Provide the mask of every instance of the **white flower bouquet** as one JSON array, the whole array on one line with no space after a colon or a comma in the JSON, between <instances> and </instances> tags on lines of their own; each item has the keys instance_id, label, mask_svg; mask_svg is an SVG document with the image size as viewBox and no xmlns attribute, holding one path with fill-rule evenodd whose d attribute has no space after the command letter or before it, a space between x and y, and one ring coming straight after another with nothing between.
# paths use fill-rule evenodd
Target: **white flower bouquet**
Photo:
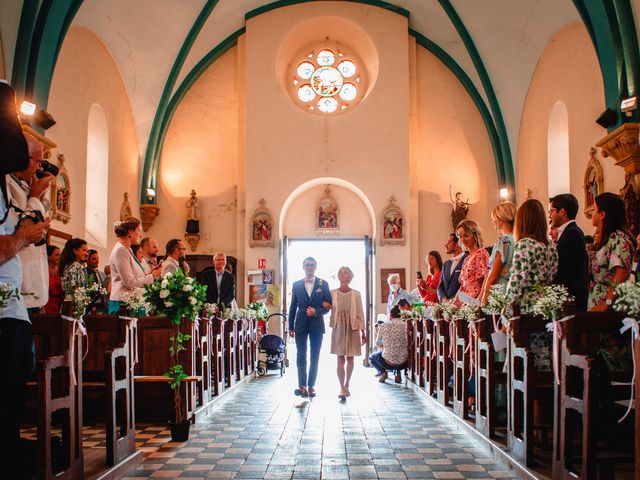
<instances>
[{"instance_id":1,"label":"white flower bouquet","mask_svg":"<svg viewBox=\"0 0 640 480\"><path fill-rule=\"evenodd\" d=\"M253 302L245 306L245 310L255 312L255 319L260 320L265 320L269 315L269 311L265 304L261 302Z\"/></svg>"},{"instance_id":2,"label":"white flower bouquet","mask_svg":"<svg viewBox=\"0 0 640 480\"><path fill-rule=\"evenodd\" d=\"M470 323L475 321L479 319L480 315L480 307L476 305L466 304L459 308L457 313L456 318L464 320Z\"/></svg>"},{"instance_id":3,"label":"white flower bouquet","mask_svg":"<svg viewBox=\"0 0 640 480\"><path fill-rule=\"evenodd\" d=\"M496 284L491 287L487 300L487 303L482 307L482 311L487 314L499 315L508 307L509 303L506 288L506 284Z\"/></svg>"},{"instance_id":4,"label":"white flower bouquet","mask_svg":"<svg viewBox=\"0 0 640 480\"><path fill-rule=\"evenodd\" d=\"M457 318L459 307L455 305L453 300L444 300L441 302L442 314L443 318L449 321Z\"/></svg>"},{"instance_id":5,"label":"white flower bouquet","mask_svg":"<svg viewBox=\"0 0 640 480\"><path fill-rule=\"evenodd\" d=\"M107 290L98 282L92 281L90 280L89 286L80 286L75 289L72 296L73 312L74 317L78 319L82 317L86 313L86 309L101 296L107 295Z\"/></svg>"},{"instance_id":6,"label":"white flower bouquet","mask_svg":"<svg viewBox=\"0 0 640 480\"><path fill-rule=\"evenodd\" d=\"M126 305L129 316L145 316L150 310L150 306L145 299L145 289L141 287L127 292L122 295L122 302Z\"/></svg>"},{"instance_id":7,"label":"white flower bouquet","mask_svg":"<svg viewBox=\"0 0 640 480\"><path fill-rule=\"evenodd\" d=\"M203 310L206 316L210 318L214 318L216 316L218 312L218 308L216 304L210 303L204 303L203 306Z\"/></svg>"},{"instance_id":8,"label":"white flower bouquet","mask_svg":"<svg viewBox=\"0 0 640 480\"><path fill-rule=\"evenodd\" d=\"M636 320L640 319L640 284L638 283L625 282L617 286L615 290L616 298L613 306L614 310L621 312Z\"/></svg>"},{"instance_id":9,"label":"white flower bouquet","mask_svg":"<svg viewBox=\"0 0 640 480\"><path fill-rule=\"evenodd\" d=\"M562 285L550 285L546 286L540 286L536 288L535 300L532 305L530 310L530 314L542 316L544 320L549 321L557 320L562 313L566 303L572 301L573 297L569 293L566 287Z\"/></svg>"}]
</instances>

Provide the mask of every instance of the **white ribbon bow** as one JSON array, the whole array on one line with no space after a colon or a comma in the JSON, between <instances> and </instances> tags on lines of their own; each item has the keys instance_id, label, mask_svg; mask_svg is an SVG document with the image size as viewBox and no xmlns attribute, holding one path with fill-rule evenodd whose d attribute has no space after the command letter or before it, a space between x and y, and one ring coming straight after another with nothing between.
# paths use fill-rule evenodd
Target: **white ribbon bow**
<instances>
[{"instance_id":1,"label":"white ribbon bow","mask_svg":"<svg viewBox=\"0 0 640 480\"><path fill-rule=\"evenodd\" d=\"M77 385L77 379L75 371L75 366L76 358L75 360L76 337L77 335L87 336L87 332L86 327L83 320L83 315L78 319L62 315L62 318L65 320L73 323L72 334L70 349L70 356L71 372L74 386ZM83 361L88 351L88 344L87 344L85 353L82 358Z\"/></svg>"},{"instance_id":2,"label":"white ribbon bow","mask_svg":"<svg viewBox=\"0 0 640 480\"><path fill-rule=\"evenodd\" d=\"M640 326L637 320L629 317L622 320L623 325L620 329L621 334L625 333L627 330L631 330L631 350L634 351L634 341L639 340L640 338ZM634 400L634 390L636 374L636 360L635 355L632 355L633 369L631 384L631 397L629 401L629 404L625 413L617 423L621 423L629 414L631 412Z\"/></svg>"},{"instance_id":3,"label":"white ribbon bow","mask_svg":"<svg viewBox=\"0 0 640 480\"><path fill-rule=\"evenodd\" d=\"M555 320L546 324L546 330L553 333L553 344L552 348L553 360L553 367L556 384L560 385L560 379L559 372L561 367L559 363L560 361L558 342L562 337L562 332L560 328L560 324L569 320L575 318L575 315L569 315L564 317L559 320Z\"/></svg>"}]
</instances>

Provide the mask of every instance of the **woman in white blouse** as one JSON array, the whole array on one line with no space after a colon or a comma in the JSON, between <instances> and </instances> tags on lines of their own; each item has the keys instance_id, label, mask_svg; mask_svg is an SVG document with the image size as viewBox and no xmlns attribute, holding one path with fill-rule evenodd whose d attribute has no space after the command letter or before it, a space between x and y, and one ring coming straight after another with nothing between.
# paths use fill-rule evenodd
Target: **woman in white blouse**
<instances>
[{"instance_id":1,"label":"woman in white blouse","mask_svg":"<svg viewBox=\"0 0 640 480\"><path fill-rule=\"evenodd\" d=\"M118 240L113 249L110 256L111 282L111 292L109 302L109 314L117 314L120 308L122 296L127 292L151 283L161 275L161 265L156 266L149 274L145 274L143 266L132 252L131 245L139 243L141 236L141 223L137 218L128 217L123 221L116 222L114 230Z\"/></svg>"}]
</instances>

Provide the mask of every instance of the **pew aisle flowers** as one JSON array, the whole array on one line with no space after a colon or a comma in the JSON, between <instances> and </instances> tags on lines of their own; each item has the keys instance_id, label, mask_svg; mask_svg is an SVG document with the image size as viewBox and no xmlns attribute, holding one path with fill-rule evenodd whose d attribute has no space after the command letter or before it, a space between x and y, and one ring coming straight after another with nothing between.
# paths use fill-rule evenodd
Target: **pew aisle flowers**
<instances>
[{"instance_id":1,"label":"pew aisle flowers","mask_svg":"<svg viewBox=\"0 0 640 480\"><path fill-rule=\"evenodd\" d=\"M179 360L179 352L185 350L184 343L192 337L179 331L183 319L195 319L206 299L206 287L200 284L190 277L186 275L180 269L144 286L144 300L156 314L167 317L173 323L174 333L170 340L169 352L171 356L171 365L169 371L164 374L169 380L169 386L174 392L175 423L172 427L172 436L177 440L173 427L183 426L186 430L186 437L188 437L189 420L183 421L181 407L182 402L180 388L187 375Z\"/></svg>"},{"instance_id":2,"label":"pew aisle flowers","mask_svg":"<svg viewBox=\"0 0 640 480\"><path fill-rule=\"evenodd\" d=\"M16 297L17 298L19 296L17 288L10 284L4 282L0 282L0 309L5 308L9 299Z\"/></svg>"},{"instance_id":3,"label":"pew aisle flowers","mask_svg":"<svg viewBox=\"0 0 640 480\"><path fill-rule=\"evenodd\" d=\"M128 314L133 317L145 316L150 310L150 305L145 299L145 292L144 288L140 287L127 292L122 295L122 302L126 305Z\"/></svg>"},{"instance_id":4,"label":"pew aisle flowers","mask_svg":"<svg viewBox=\"0 0 640 480\"><path fill-rule=\"evenodd\" d=\"M218 311L218 308L216 304L210 303L204 303L202 309L205 315L209 318L213 318L217 315Z\"/></svg>"},{"instance_id":5,"label":"pew aisle flowers","mask_svg":"<svg viewBox=\"0 0 640 480\"><path fill-rule=\"evenodd\" d=\"M93 303L98 300L100 296L107 295L107 290L98 282L97 282L91 277L88 286L80 286L75 289L72 296L73 312L75 319L81 319L86 312L86 309Z\"/></svg>"},{"instance_id":6,"label":"pew aisle flowers","mask_svg":"<svg viewBox=\"0 0 640 480\"><path fill-rule=\"evenodd\" d=\"M434 320L438 319L443 312L441 304L436 302L427 302L425 308L425 316Z\"/></svg>"},{"instance_id":7,"label":"pew aisle flowers","mask_svg":"<svg viewBox=\"0 0 640 480\"><path fill-rule=\"evenodd\" d=\"M540 316L547 321L555 321L559 319L567 303L573 300L566 287L562 285L552 285L536 287L535 297L532 301L530 312L531 314Z\"/></svg>"},{"instance_id":8,"label":"pew aisle flowers","mask_svg":"<svg viewBox=\"0 0 640 480\"><path fill-rule=\"evenodd\" d=\"M460 307L456 306L453 300L443 300L441 304L442 311L442 315L445 320L450 321L456 319L458 314L459 308Z\"/></svg>"},{"instance_id":9,"label":"pew aisle flowers","mask_svg":"<svg viewBox=\"0 0 640 480\"><path fill-rule=\"evenodd\" d=\"M261 302L253 302L246 305L246 310L250 310L255 312L255 319L264 321L268 317L269 311L265 304Z\"/></svg>"},{"instance_id":10,"label":"pew aisle flowers","mask_svg":"<svg viewBox=\"0 0 640 480\"><path fill-rule=\"evenodd\" d=\"M487 314L494 315L501 315L506 309L509 303L506 290L506 284L494 284L491 288L487 299L487 303L482 306L482 311Z\"/></svg>"}]
</instances>

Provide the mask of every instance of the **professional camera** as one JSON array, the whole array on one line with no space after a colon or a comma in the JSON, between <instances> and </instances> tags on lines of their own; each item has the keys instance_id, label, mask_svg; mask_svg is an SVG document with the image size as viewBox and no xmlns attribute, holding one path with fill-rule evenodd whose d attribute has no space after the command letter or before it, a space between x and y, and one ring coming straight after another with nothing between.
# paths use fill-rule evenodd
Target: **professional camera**
<instances>
[{"instance_id":1,"label":"professional camera","mask_svg":"<svg viewBox=\"0 0 640 480\"><path fill-rule=\"evenodd\" d=\"M43 214L37 210L20 210L15 207L13 207L18 213L18 220L15 228L18 229L23 221L28 220L35 224L38 224L45 221ZM33 244L36 246L40 246L46 244L46 238L43 239Z\"/></svg>"},{"instance_id":2,"label":"professional camera","mask_svg":"<svg viewBox=\"0 0 640 480\"><path fill-rule=\"evenodd\" d=\"M57 176L59 172L59 168L48 161L44 159L41 163L41 168L35 172L36 177L40 179L44 177L48 173L54 176Z\"/></svg>"}]
</instances>

